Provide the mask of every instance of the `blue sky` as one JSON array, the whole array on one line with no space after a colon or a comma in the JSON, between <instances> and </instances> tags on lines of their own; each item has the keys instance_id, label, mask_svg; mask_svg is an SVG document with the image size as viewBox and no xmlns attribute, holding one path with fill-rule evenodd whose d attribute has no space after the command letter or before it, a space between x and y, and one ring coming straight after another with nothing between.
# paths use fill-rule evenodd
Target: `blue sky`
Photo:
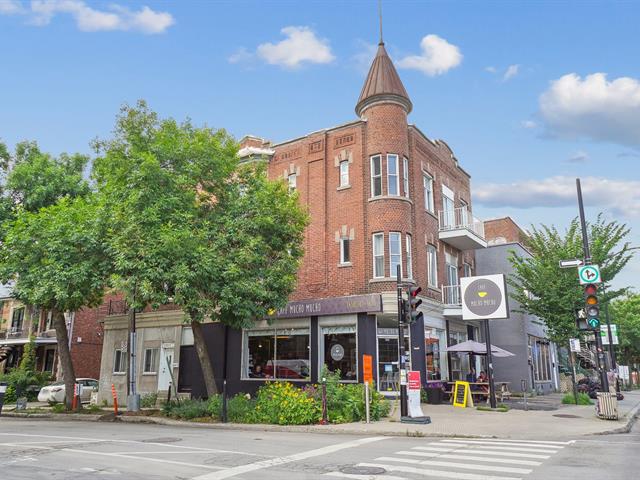
<instances>
[{"instance_id":1,"label":"blue sky","mask_svg":"<svg viewBox=\"0 0 640 480\"><path fill-rule=\"evenodd\" d=\"M354 107L378 39L377 2L209 1L150 1L146 2L61 0L30 1L0 0L0 137L11 146L21 139L34 139L50 152L75 151L90 153L89 142L94 138L108 136L120 104L145 98L159 114L225 128L238 138L249 133L279 141L355 119ZM409 119L429 136L446 140L472 178L474 213L485 218L510 215L524 227L542 222L563 226L577 213L573 183L576 176L582 177L588 217L593 218L599 210L632 226L631 243L640 247L640 66L637 43L638 2L429 2L383 1L384 40L415 107ZM638 258L618 277L617 285L639 286L640 262Z\"/></svg>"}]
</instances>

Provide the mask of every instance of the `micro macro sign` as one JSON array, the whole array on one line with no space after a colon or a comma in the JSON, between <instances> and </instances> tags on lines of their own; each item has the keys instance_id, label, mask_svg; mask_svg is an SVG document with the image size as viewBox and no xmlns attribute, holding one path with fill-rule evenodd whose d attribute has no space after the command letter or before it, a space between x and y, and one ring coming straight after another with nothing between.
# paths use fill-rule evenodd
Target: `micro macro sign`
<instances>
[{"instance_id":1,"label":"micro macro sign","mask_svg":"<svg viewBox=\"0 0 640 480\"><path fill-rule=\"evenodd\" d=\"M465 277L461 278L462 312L462 319L467 320L498 319L505 319L509 317L508 302L506 292L506 284L505 275L501 274L483 276Z\"/></svg>"}]
</instances>

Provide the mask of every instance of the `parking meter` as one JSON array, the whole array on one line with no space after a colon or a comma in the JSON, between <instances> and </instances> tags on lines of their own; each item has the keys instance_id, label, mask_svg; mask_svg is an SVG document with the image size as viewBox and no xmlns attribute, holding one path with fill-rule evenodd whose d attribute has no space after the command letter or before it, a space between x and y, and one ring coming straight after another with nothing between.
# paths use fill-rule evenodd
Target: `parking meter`
<instances>
[{"instance_id":1,"label":"parking meter","mask_svg":"<svg viewBox=\"0 0 640 480\"><path fill-rule=\"evenodd\" d=\"M0 382L0 414L1 416L4 400L5 395L7 388L7 383L3 382Z\"/></svg>"}]
</instances>

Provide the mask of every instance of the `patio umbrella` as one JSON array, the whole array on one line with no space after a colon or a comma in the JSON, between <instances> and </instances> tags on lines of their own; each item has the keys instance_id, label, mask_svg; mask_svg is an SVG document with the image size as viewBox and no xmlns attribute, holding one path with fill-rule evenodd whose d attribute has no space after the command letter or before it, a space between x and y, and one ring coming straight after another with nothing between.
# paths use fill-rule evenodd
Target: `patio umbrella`
<instances>
[{"instance_id":1,"label":"patio umbrella","mask_svg":"<svg viewBox=\"0 0 640 480\"><path fill-rule=\"evenodd\" d=\"M468 340L446 348L446 352L454 352L481 355L486 355L486 344L474 341L475 340ZM492 344L491 349L492 356L499 357L509 357L516 355Z\"/></svg>"}]
</instances>

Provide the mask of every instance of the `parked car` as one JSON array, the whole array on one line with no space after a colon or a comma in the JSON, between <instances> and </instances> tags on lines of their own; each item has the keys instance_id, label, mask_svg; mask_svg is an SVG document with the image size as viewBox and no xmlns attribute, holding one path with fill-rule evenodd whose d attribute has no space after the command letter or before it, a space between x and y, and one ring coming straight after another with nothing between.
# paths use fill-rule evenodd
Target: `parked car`
<instances>
[{"instance_id":1,"label":"parked car","mask_svg":"<svg viewBox=\"0 0 640 480\"><path fill-rule=\"evenodd\" d=\"M65 383L61 381L49 385L42 388L39 393L37 399L41 402L52 402L63 403L65 400ZM97 380L89 378L79 378L75 381L81 385L82 385L82 392L80 397L82 403L87 403L90 401L92 392L97 391L99 383Z\"/></svg>"}]
</instances>

